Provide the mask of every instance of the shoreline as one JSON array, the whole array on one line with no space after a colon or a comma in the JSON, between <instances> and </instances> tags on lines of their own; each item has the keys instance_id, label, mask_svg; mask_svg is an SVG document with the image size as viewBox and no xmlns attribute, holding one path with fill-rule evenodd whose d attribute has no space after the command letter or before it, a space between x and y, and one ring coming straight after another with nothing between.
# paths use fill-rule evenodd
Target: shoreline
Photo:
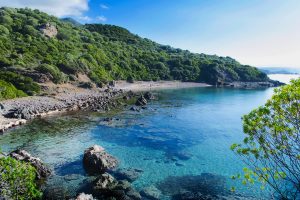
<instances>
[{"instance_id":1,"label":"shoreline","mask_svg":"<svg viewBox=\"0 0 300 200\"><path fill-rule=\"evenodd\" d=\"M128 83L125 81L115 81L113 86L109 86L105 88L99 88L85 89L69 84L64 84L56 85L52 83L42 84L46 89L45 91L48 95L31 96L0 101L0 134L14 127L26 124L27 121L38 117L42 117L54 114L64 113L70 111L84 110L99 111L106 111L118 106L115 100L117 98L128 92L143 92L160 89L174 89L198 87L209 87L212 85L201 83L173 81L161 81L157 82L149 81L139 81L132 83Z\"/></svg>"}]
</instances>

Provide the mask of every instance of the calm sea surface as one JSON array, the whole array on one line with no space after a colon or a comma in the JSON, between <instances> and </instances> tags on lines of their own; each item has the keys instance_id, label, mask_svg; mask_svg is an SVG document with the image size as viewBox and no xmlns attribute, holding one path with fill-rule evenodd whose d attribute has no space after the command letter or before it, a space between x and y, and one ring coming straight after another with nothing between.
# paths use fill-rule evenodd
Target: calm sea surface
<instances>
[{"instance_id":1,"label":"calm sea surface","mask_svg":"<svg viewBox=\"0 0 300 200\"><path fill-rule=\"evenodd\" d=\"M234 181L229 178L242 171L244 165L239 159L229 148L232 143L241 142L244 136L242 130L241 117L260 105L264 104L273 93L273 89L251 90L214 88L191 88L193 89L163 90L157 92L158 100L151 102L147 109L137 112L127 110L111 115L111 117L120 119L115 124L105 125L99 122L107 115L102 115L90 113L77 113L34 120L30 123L11 131L0 137L0 146L2 150L8 152L17 148L22 148L39 157L53 169L55 173L46 185L48 189L58 187L55 191L62 191L69 195L74 195L78 192L88 179L82 167L82 158L84 149L94 144L98 144L106 148L109 153L117 157L120 161L120 168L135 168L143 170L141 177L132 183L137 190L153 185L160 189L163 193L162 199L172 199L181 189L189 190L202 189L198 187L216 188L212 192L226 193L231 186L236 186L239 194L246 196L254 196L258 198L266 198L266 191L261 191L258 185L249 187L241 185L241 181ZM205 180L208 185L202 184Z\"/></svg>"}]
</instances>

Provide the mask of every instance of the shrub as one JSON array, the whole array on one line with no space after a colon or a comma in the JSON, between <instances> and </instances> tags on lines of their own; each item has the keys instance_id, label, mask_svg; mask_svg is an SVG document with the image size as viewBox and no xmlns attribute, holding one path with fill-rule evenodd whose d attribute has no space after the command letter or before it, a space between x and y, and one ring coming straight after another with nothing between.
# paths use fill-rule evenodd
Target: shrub
<instances>
[{"instance_id":1,"label":"shrub","mask_svg":"<svg viewBox=\"0 0 300 200\"><path fill-rule=\"evenodd\" d=\"M12 83L18 90L22 90L25 93L29 95L31 95L36 94L40 92L40 86L36 83L30 78L16 73L7 71L8 72L0 72L0 80L4 80L5 82Z\"/></svg>"},{"instance_id":2,"label":"shrub","mask_svg":"<svg viewBox=\"0 0 300 200\"><path fill-rule=\"evenodd\" d=\"M8 83L2 80L0 80L0 100L6 99L10 99L19 97L23 97L28 96L22 91L17 89L10 83Z\"/></svg>"},{"instance_id":3,"label":"shrub","mask_svg":"<svg viewBox=\"0 0 300 200\"><path fill-rule=\"evenodd\" d=\"M46 64L41 64L43 65L38 66L36 70L42 73L48 74L46 73L49 73L52 77L52 81L55 83L60 83L64 81L64 74L56 67L52 65Z\"/></svg>"}]
</instances>

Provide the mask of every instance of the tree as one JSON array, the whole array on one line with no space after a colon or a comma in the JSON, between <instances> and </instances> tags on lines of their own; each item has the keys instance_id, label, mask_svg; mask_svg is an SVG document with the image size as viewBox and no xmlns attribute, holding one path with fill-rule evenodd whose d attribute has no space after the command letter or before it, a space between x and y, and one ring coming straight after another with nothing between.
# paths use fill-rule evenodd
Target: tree
<instances>
[{"instance_id":1,"label":"tree","mask_svg":"<svg viewBox=\"0 0 300 200\"><path fill-rule=\"evenodd\" d=\"M243 128L246 136L242 144L232 144L231 149L241 156L243 161L250 169L244 169L244 185L248 182L253 183L255 179L272 187L277 195L284 199L300 199L300 79L292 81L290 85L286 85L276 89L274 94L270 100L263 106L259 107L243 117Z\"/></svg>"}]
</instances>

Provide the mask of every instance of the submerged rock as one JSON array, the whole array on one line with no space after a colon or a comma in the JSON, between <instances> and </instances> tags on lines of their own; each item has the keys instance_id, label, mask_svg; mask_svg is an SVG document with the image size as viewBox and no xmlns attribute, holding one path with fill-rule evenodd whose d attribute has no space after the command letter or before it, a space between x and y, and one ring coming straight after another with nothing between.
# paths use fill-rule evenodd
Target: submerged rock
<instances>
[{"instance_id":1,"label":"submerged rock","mask_svg":"<svg viewBox=\"0 0 300 200\"><path fill-rule=\"evenodd\" d=\"M98 145L95 145L85 150L83 159L83 163L84 167L88 173L93 174L101 174L105 172L106 170L115 168L117 166L118 162L118 160L114 157L106 152L104 148Z\"/></svg>"},{"instance_id":2,"label":"submerged rock","mask_svg":"<svg viewBox=\"0 0 300 200\"><path fill-rule=\"evenodd\" d=\"M140 200L141 198L140 194L135 190L132 188L131 184L127 181L117 181L114 177L107 173L105 173L101 175L94 181L93 186L93 193L97 198L102 199L116 199L127 200L125 199L132 200Z\"/></svg>"},{"instance_id":3,"label":"submerged rock","mask_svg":"<svg viewBox=\"0 0 300 200\"><path fill-rule=\"evenodd\" d=\"M10 153L9 156L17 160L29 163L36 169L36 178L39 179L46 178L51 174L51 170L43 164L41 160L38 158L31 156L27 151L23 150L17 150Z\"/></svg>"},{"instance_id":4,"label":"submerged rock","mask_svg":"<svg viewBox=\"0 0 300 200\"><path fill-rule=\"evenodd\" d=\"M158 188L164 193L162 194L168 195L174 197L172 198L177 200L185 199L215 199L210 197L219 196L226 196L230 194L226 186L226 179L222 176L209 173L202 173L201 175L181 176L179 177L171 176L165 179L165 180L158 184Z\"/></svg>"},{"instance_id":5,"label":"submerged rock","mask_svg":"<svg viewBox=\"0 0 300 200\"><path fill-rule=\"evenodd\" d=\"M129 109L132 111L140 112L142 110L138 107L133 106Z\"/></svg>"},{"instance_id":6,"label":"submerged rock","mask_svg":"<svg viewBox=\"0 0 300 200\"><path fill-rule=\"evenodd\" d=\"M145 188L141 191L141 195L146 198L150 200L159 200L161 195L161 191L154 186L150 186Z\"/></svg>"},{"instance_id":7,"label":"submerged rock","mask_svg":"<svg viewBox=\"0 0 300 200\"><path fill-rule=\"evenodd\" d=\"M132 182L139 178L141 174L143 171L139 169L129 168L127 169L121 169L115 172L115 176L119 179L124 180L128 180L128 181Z\"/></svg>"}]
</instances>

